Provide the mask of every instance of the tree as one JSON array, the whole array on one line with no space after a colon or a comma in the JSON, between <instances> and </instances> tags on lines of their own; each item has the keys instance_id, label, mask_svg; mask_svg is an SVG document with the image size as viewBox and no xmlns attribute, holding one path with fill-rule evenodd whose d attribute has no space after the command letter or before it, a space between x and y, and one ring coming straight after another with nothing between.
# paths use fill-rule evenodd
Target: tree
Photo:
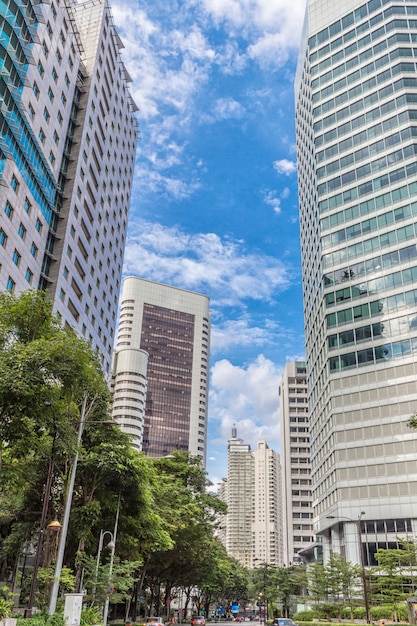
<instances>
[{"instance_id":1,"label":"tree","mask_svg":"<svg viewBox=\"0 0 417 626\"><path fill-rule=\"evenodd\" d=\"M411 572L416 564L416 544L412 541L401 541L398 549L379 549L375 554L378 564L378 566L372 579L373 587L373 596L379 598L382 602L391 603L394 611L393 617L394 621L398 621L398 603L405 600L409 594L405 584L406 580L410 578Z\"/></svg>"}]
</instances>

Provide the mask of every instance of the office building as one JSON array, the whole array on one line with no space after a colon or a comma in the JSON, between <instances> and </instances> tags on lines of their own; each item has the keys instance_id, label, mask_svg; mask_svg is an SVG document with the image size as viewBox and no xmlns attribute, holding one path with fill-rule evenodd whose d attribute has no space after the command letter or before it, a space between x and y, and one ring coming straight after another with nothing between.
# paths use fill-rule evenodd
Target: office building
<instances>
[{"instance_id":1,"label":"office building","mask_svg":"<svg viewBox=\"0 0 417 626\"><path fill-rule=\"evenodd\" d=\"M417 319L415 282L417 275L417 82L415 48L417 40L417 4L413 1L309 0L295 85L298 170L307 375L309 403L312 486L315 529L322 539L325 562L332 550L343 553L349 561L360 561L356 528L360 518L361 542L365 565L374 564L376 549L396 546L399 536L417 536L417 511L414 500L417 487L417 433L408 427L408 419L417 407Z\"/></svg>"},{"instance_id":2,"label":"office building","mask_svg":"<svg viewBox=\"0 0 417 626\"><path fill-rule=\"evenodd\" d=\"M279 455L267 446L266 441L259 441L257 449L252 451L250 446L237 436L237 428L233 426L231 438L228 442L228 476L223 481L218 495L227 505L227 512L219 521L220 532L216 533L224 545L229 556L234 558L247 568L259 567L263 564L282 566L282 532L281 483Z\"/></svg>"},{"instance_id":3,"label":"office building","mask_svg":"<svg viewBox=\"0 0 417 626\"><path fill-rule=\"evenodd\" d=\"M0 78L2 101L0 112L0 202L2 218L0 228L0 288L18 293L29 288L45 289L51 295L57 315L91 343L101 356L104 372L109 373L114 337L137 138L136 108L128 90L129 76L119 55L122 44L114 26L110 8L106 0L60 3L56 1L41 3L26 0L21 3L3 2L0 47L3 60Z\"/></svg>"},{"instance_id":4,"label":"office building","mask_svg":"<svg viewBox=\"0 0 417 626\"><path fill-rule=\"evenodd\" d=\"M113 415L125 430L134 435L133 444L151 456L164 456L174 451L189 451L192 455L200 457L205 465L207 429L210 320L208 296L134 277L126 277L123 283L121 299L120 316L111 383L114 393ZM131 411L136 406L136 412Z\"/></svg>"},{"instance_id":5,"label":"office building","mask_svg":"<svg viewBox=\"0 0 417 626\"><path fill-rule=\"evenodd\" d=\"M283 536L284 564L289 565L301 564L303 560L298 553L312 543L313 539L310 453L309 417L308 412L306 366L304 362L288 362L285 367L280 384L280 410L281 444L283 520Z\"/></svg>"}]
</instances>

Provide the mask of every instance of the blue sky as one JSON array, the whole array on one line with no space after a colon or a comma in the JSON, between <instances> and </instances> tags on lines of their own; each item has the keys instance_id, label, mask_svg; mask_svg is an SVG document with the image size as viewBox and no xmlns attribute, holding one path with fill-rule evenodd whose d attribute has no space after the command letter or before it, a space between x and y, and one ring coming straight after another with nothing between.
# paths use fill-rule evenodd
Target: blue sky
<instances>
[{"instance_id":1,"label":"blue sky","mask_svg":"<svg viewBox=\"0 0 417 626\"><path fill-rule=\"evenodd\" d=\"M278 383L286 361L304 358L295 148L293 82L306 0L112 0L113 14L124 44L123 59L133 80L131 89L140 110L138 116L140 132L124 268L125 273L209 295L212 315L211 364L207 471L214 484L227 474L227 444L234 422L239 436L255 448L258 440L265 437L270 447L280 452Z\"/></svg>"}]
</instances>

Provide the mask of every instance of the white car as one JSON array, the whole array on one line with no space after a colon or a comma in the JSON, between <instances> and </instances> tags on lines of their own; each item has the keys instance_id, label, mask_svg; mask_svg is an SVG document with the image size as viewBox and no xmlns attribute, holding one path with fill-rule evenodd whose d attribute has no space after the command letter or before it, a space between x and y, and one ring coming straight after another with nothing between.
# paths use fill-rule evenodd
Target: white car
<instances>
[{"instance_id":1,"label":"white car","mask_svg":"<svg viewBox=\"0 0 417 626\"><path fill-rule=\"evenodd\" d=\"M159 617L150 616L152 617L148 617L148 619L146 623L146 626L164 626L164 623L162 617L157 616Z\"/></svg>"}]
</instances>

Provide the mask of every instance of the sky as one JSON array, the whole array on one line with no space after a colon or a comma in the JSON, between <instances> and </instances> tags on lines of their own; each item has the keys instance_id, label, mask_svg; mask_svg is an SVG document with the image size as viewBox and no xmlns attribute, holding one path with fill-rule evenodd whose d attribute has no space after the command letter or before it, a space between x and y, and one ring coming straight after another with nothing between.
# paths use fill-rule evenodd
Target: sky
<instances>
[{"instance_id":1,"label":"sky","mask_svg":"<svg viewBox=\"0 0 417 626\"><path fill-rule=\"evenodd\" d=\"M304 359L304 351L294 118L294 78L306 0L111 0L114 19L125 48L121 54L132 80L130 90L139 109L138 120L140 132L123 273L209 295L212 319L207 471L214 486L227 474L227 444L234 423L239 437L256 449L258 440L265 439L272 450L280 451L279 400L278 389L285 362Z\"/></svg>"}]
</instances>

